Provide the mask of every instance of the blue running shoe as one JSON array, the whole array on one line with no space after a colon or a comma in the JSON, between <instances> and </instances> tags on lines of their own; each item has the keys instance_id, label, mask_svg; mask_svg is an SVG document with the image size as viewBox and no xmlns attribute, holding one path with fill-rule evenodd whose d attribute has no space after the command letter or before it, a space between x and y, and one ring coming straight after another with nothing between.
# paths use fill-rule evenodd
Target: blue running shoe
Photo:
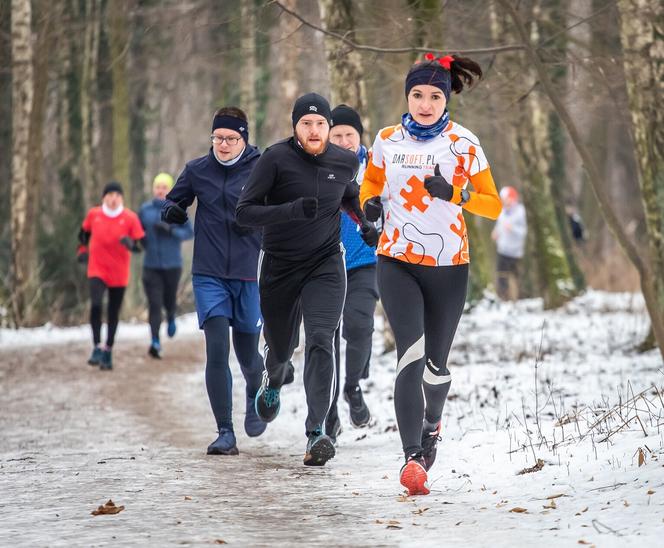
<instances>
[{"instance_id":1,"label":"blue running shoe","mask_svg":"<svg viewBox=\"0 0 664 548\"><path fill-rule=\"evenodd\" d=\"M333 442L328 435L323 434L320 427L309 433L306 451L303 462L306 466L323 466L326 462L334 457L336 452Z\"/></svg>"},{"instance_id":2,"label":"blue running shoe","mask_svg":"<svg viewBox=\"0 0 664 548\"><path fill-rule=\"evenodd\" d=\"M106 350L103 350L100 363L100 370L112 370L113 366L112 359L112 354L110 349Z\"/></svg>"},{"instance_id":3,"label":"blue running shoe","mask_svg":"<svg viewBox=\"0 0 664 548\"><path fill-rule=\"evenodd\" d=\"M87 363L90 365L94 366L98 366L101 362L103 352L101 348L96 346L93 350L91 355Z\"/></svg>"},{"instance_id":4,"label":"blue running shoe","mask_svg":"<svg viewBox=\"0 0 664 548\"><path fill-rule=\"evenodd\" d=\"M279 412L280 408L280 388L269 388L269 380L267 371L263 371L263 378L261 386L256 394L255 401L255 411L259 418L265 422L270 422L275 419Z\"/></svg>"},{"instance_id":5,"label":"blue running shoe","mask_svg":"<svg viewBox=\"0 0 664 548\"><path fill-rule=\"evenodd\" d=\"M176 319L172 318L168 320L167 333L170 338L174 337L176 333L177 328L176 325L175 320Z\"/></svg>"},{"instance_id":6,"label":"blue running shoe","mask_svg":"<svg viewBox=\"0 0 664 548\"><path fill-rule=\"evenodd\" d=\"M267 424L257 415L255 407L255 397L251 397L247 396L246 401L246 412L244 422L245 431L249 437L258 437L266 430Z\"/></svg>"},{"instance_id":7,"label":"blue running shoe","mask_svg":"<svg viewBox=\"0 0 664 548\"><path fill-rule=\"evenodd\" d=\"M219 434L216 440L207 447L207 455L238 455L239 453L236 443L236 439L233 430L225 427L221 427L218 432Z\"/></svg>"}]
</instances>

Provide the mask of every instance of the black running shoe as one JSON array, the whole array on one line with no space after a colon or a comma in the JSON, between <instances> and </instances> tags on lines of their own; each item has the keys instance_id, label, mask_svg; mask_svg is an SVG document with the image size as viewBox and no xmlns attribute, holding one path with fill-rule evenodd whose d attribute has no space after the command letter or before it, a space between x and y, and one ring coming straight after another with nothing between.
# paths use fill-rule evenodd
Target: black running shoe
<instances>
[{"instance_id":1,"label":"black running shoe","mask_svg":"<svg viewBox=\"0 0 664 548\"><path fill-rule=\"evenodd\" d=\"M441 422L439 421L435 430L431 431L424 430L422 434L422 456L424 461L425 467L428 472L435 462L437 451L437 443L442 440L440 436L441 426Z\"/></svg>"},{"instance_id":2,"label":"black running shoe","mask_svg":"<svg viewBox=\"0 0 664 548\"><path fill-rule=\"evenodd\" d=\"M337 438L342 431L341 423L336 408L330 410L326 418L325 425L325 433L332 441L335 446L337 442Z\"/></svg>"},{"instance_id":3,"label":"black running shoe","mask_svg":"<svg viewBox=\"0 0 664 548\"><path fill-rule=\"evenodd\" d=\"M87 363L90 365L94 366L98 366L101 362L103 352L101 348L97 347L96 346L93 350L91 355Z\"/></svg>"},{"instance_id":4,"label":"black running shoe","mask_svg":"<svg viewBox=\"0 0 664 548\"><path fill-rule=\"evenodd\" d=\"M269 379L266 370L263 373L263 378L261 386L256 394L255 401L255 407L256 413L264 422L270 422L275 419L279 412L280 408L280 388L269 388Z\"/></svg>"},{"instance_id":5,"label":"black running shoe","mask_svg":"<svg viewBox=\"0 0 664 548\"><path fill-rule=\"evenodd\" d=\"M369 424L371 417L370 412L364 400L361 388L358 385L350 387L344 387L344 400L349 403L350 411L350 419L352 424L356 427L363 427Z\"/></svg>"},{"instance_id":6,"label":"black running shoe","mask_svg":"<svg viewBox=\"0 0 664 548\"><path fill-rule=\"evenodd\" d=\"M160 348L161 347L157 344L153 343L149 348L148 353L150 356L156 359L161 359Z\"/></svg>"},{"instance_id":7,"label":"black running shoe","mask_svg":"<svg viewBox=\"0 0 664 548\"><path fill-rule=\"evenodd\" d=\"M313 432L309 433L305 456L303 461L304 465L311 466L323 466L326 462L334 457L336 452L332 441L328 435L323 434L320 428L316 428Z\"/></svg>"}]
</instances>

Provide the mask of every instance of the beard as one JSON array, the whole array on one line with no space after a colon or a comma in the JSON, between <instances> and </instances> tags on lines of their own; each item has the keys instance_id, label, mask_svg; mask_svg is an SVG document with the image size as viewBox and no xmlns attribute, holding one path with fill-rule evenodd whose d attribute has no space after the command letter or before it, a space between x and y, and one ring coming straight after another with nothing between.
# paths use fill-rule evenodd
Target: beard
<instances>
[{"instance_id":1,"label":"beard","mask_svg":"<svg viewBox=\"0 0 664 548\"><path fill-rule=\"evenodd\" d=\"M323 152L326 148L330 139L326 139L320 138L320 140L314 142L310 142L304 139L296 133L296 137L299 142L302 146L305 152L311 155L317 155Z\"/></svg>"}]
</instances>

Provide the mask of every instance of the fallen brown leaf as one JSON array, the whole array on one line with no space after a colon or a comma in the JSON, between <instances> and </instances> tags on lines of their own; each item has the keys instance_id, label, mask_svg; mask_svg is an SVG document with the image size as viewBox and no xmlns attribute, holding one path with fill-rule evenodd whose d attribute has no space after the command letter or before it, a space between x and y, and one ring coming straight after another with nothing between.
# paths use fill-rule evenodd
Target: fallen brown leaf
<instances>
[{"instance_id":1,"label":"fallen brown leaf","mask_svg":"<svg viewBox=\"0 0 664 548\"><path fill-rule=\"evenodd\" d=\"M537 461L535 465L531 467L522 469L521 471L517 472L517 475L522 475L524 474L536 472L541 470L544 466L544 461L541 459L537 459Z\"/></svg>"},{"instance_id":2,"label":"fallen brown leaf","mask_svg":"<svg viewBox=\"0 0 664 548\"><path fill-rule=\"evenodd\" d=\"M646 494L651 495L655 493L655 491L651 489L646 492L648 493Z\"/></svg>"},{"instance_id":3,"label":"fallen brown leaf","mask_svg":"<svg viewBox=\"0 0 664 548\"><path fill-rule=\"evenodd\" d=\"M221 539L215 539L214 544L222 545L224 544L228 544L225 540Z\"/></svg>"},{"instance_id":4,"label":"fallen brown leaf","mask_svg":"<svg viewBox=\"0 0 664 548\"><path fill-rule=\"evenodd\" d=\"M645 454L642 448L639 447L638 450L638 466L641 467L644 463L645 465Z\"/></svg>"},{"instance_id":5,"label":"fallen brown leaf","mask_svg":"<svg viewBox=\"0 0 664 548\"><path fill-rule=\"evenodd\" d=\"M511 509L510 508L509 512L516 513L526 513L529 511L525 508L519 507L515 507Z\"/></svg>"},{"instance_id":6,"label":"fallen brown leaf","mask_svg":"<svg viewBox=\"0 0 664 548\"><path fill-rule=\"evenodd\" d=\"M424 508L420 508L411 512L414 514L421 515L429 509L430 508L426 507Z\"/></svg>"},{"instance_id":7,"label":"fallen brown leaf","mask_svg":"<svg viewBox=\"0 0 664 548\"><path fill-rule=\"evenodd\" d=\"M387 529L399 530L404 529L400 526L396 525L387 525Z\"/></svg>"},{"instance_id":8,"label":"fallen brown leaf","mask_svg":"<svg viewBox=\"0 0 664 548\"><path fill-rule=\"evenodd\" d=\"M192 497L188 496L184 496L184 500L192 500Z\"/></svg>"},{"instance_id":9,"label":"fallen brown leaf","mask_svg":"<svg viewBox=\"0 0 664 548\"><path fill-rule=\"evenodd\" d=\"M550 504L548 505L543 505L543 508L546 509L556 509L557 507L555 500L551 499L550 500Z\"/></svg>"},{"instance_id":10,"label":"fallen brown leaf","mask_svg":"<svg viewBox=\"0 0 664 548\"><path fill-rule=\"evenodd\" d=\"M591 543L591 542L583 540L584 539L580 539L578 542L578 544L586 545L590 545Z\"/></svg>"},{"instance_id":11,"label":"fallen brown leaf","mask_svg":"<svg viewBox=\"0 0 664 548\"><path fill-rule=\"evenodd\" d=\"M625 500L624 501L624 506L627 507L631 505Z\"/></svg>"},{"instance_id":12,"label":"fallen brown leaf","mask_svg":"<svg viewBox=\"0 0 664 548\"><path fill-rule=\"evenodd\" d=\"M116 506L114 502L109 499L105 504L100 506L95 510L90 513L93 515L108 515L117 514L125 509L125 506Z\"/></svg>"}]
</instances>

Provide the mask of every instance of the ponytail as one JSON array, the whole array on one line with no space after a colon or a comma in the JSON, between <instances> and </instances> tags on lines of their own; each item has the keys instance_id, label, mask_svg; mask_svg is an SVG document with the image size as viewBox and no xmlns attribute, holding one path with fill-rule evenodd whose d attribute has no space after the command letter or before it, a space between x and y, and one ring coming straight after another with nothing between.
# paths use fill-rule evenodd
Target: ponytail
<instances>
[{"instance_id":1,"label":"ponytail","mask_svg":"<svg viewBox=\"0 0 664 548\"><path fill-rule=\"evenodd\" d=\"M464 86L472 86L475 80L481 79L483 74L481 68L478 63L469 58L452 56L452 60L449 64L449 69L452 78L451 85L452 91L458 94L463 90Z\"/></svg>"}]
</instances>

